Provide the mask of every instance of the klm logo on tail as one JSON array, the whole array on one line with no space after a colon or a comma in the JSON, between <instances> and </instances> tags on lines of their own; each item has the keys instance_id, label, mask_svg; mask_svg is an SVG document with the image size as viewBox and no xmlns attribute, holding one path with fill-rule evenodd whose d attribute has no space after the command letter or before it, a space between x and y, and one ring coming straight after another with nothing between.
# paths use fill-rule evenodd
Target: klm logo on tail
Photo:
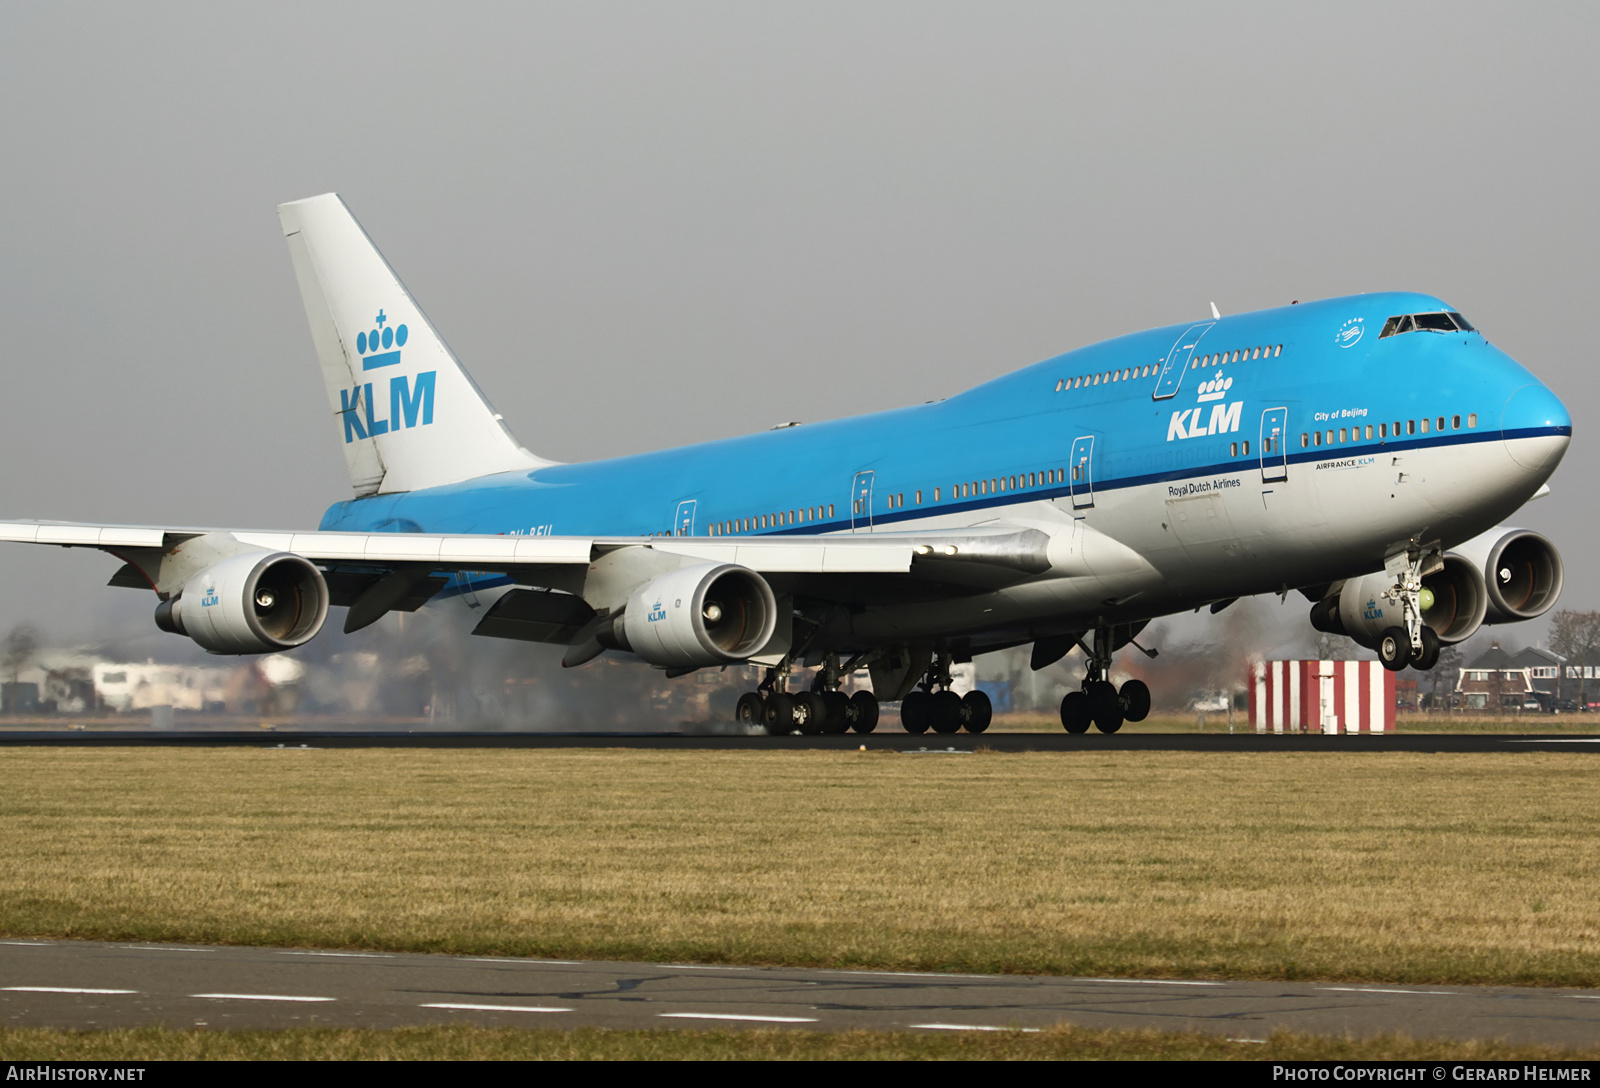
<instances>
[{"instance_id":1,"label":"klm logo on tail","mask_svg":"<svg viewBox=\"0 0 1600 1088\"><path fill-rule=\"evenodd\" d=\"M374 385L382 389L382 381L363 383L348 391L340 390L345 443L433 423L436 370L416 374L414 385L405 374L391 374L388 383L388 413L386 418L375 414ZM392 326L381 308L374 320L375 329L357 333L356 344L364 372L400 365L408 334L407 325Z\"/></svg>"}]
</instances>

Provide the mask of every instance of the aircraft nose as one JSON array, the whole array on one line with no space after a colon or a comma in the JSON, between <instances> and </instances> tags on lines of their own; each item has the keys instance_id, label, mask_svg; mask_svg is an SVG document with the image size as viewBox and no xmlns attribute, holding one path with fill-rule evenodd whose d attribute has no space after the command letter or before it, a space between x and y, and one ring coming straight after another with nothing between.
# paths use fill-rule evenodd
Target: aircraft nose
<instances>
[{"instance_id":1,"label":"aircraft nose","mask_svg":"<svg viewBox=\"0 0 1600 1088\"><path fill-rule=\"evenodd\" d=\"M1556 467L1570 442L1571 418L1564 404L1554 393L1541 383L1531 383L1516 390L1507 400L1502 417L1502 435L1508 454L1516 464L1532 472L1551 472Z\"/></svg>"}]
</instances>

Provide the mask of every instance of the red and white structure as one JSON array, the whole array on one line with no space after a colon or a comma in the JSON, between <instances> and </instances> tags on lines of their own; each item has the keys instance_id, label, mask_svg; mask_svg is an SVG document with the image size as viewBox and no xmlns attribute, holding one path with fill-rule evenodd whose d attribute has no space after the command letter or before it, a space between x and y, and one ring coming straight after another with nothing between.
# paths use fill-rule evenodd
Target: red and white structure
<instances>
[{"instance_id":1,"label":"red and white structure","mask_svg":"<svg viewBox=\"0 0 1600 1088\"><path fill-rule=\"evenodd\" d=\"M1249 719L1257 733L1386 733L1395 730L1396 676L1377 661L1278 660L1257 662L1251 666L1249 693Z\"/></svg>"}]
</instances>

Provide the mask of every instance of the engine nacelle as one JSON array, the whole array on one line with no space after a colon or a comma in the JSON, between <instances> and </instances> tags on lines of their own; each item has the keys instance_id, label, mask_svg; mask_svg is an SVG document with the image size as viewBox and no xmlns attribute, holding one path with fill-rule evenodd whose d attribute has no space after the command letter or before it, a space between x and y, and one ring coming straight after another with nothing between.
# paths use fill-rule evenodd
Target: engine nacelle
<instances>
[{"instance_id":1,"label":"engine nacelle","mask_svg":"<svg viewBox=\"0 0 1600 1088\"><path fill-rule=\"evenodd\" d=\"M1443 644L1459 643L1472 635L1484 623L1489 600L1483 577L1476 565L1459 555L1445 555L1443 567L1422 579L1422 622L1433 629ZM1382 596L1394 583L1392 576L1382 572L1348 580L1311 610L1311 621L1314 629L1346 635L1365 647L1375 647L1384 629L1403 625L1403 611L1396 603Z\"/></svg>"},{"instance_id":2,"label":"engine nacelle","mask_svg":"<svg viewBox=\"0 0 1600 1088\"><path fill-rule=\"evenodd\" d=\"M1488 596L1487 624L1515 622L1538 617L1546 612L1556 603L1564 584L1564 566L1558 551L1548 539L1533 531L1498 526L1455 549L1450 553L1473 563L1482 573Z\"/></svg>"},{"instance_id":3,"label":"engine nacelle","mask_svg":"<svg viewBox=\"0 0 1600 1088\"><path fill-rule=\"evenodd\" d=\"M610 634L619 645L651 664L668 668L696 668L739 662L760 651L774 636L778 605L769 584L754 571L734 564L707 564L663 574L635 590Z\"/></svg>"},{"instance_id":4,"label":"engine nacelle","mask_svg":"<svg viewBox=\"0 0 1600 1088\"><path fill-rule=\"evenodd\" d=\"M281 651L304 644L321 630L329 607L328 589L320 571L306 559L292 553L259 551L232 556L192 577L179 594L157 606L155 623L163 630L188 636L207 651L218 654L254 654Z\"/></svg>"}]
</instances>

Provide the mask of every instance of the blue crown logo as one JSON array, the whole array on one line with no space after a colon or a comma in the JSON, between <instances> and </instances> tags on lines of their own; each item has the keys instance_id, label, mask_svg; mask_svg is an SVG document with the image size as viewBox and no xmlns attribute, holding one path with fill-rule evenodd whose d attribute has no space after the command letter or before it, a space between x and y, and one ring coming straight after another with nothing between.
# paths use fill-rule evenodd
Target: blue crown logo
<instances>
[{"instance_id":1,"label":"blue crown logo","mask_svg":"<svg viewBox=\"0 0 1600 1088\"><path fill-rule=\"evenodd\" d=\"M387 325L388 319L381 309L373 320L377 327L369 332L360 332L357 336L357 348L362 357L362 370L370 370L398 364L401 358L399 349L404 346L408 338L408 329L404 323L396 327Z\"/></svg>"}]
</instances>

